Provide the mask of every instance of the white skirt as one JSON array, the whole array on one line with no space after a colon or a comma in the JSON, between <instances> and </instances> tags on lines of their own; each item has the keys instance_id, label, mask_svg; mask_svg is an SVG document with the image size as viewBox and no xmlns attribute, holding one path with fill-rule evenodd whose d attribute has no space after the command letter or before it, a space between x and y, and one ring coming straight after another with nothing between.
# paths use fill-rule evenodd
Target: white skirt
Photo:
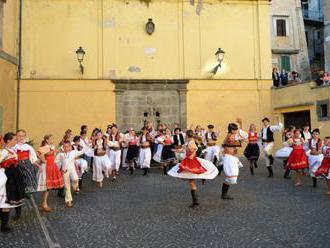
<instances>
[{"instance_id":1,"label":"white skirt","mask_svg":"<svg viewBox=\"0 0 330 248\"><path fill-rule=\"evenodd\" d=\"M39 166L37 174L37 180L38 184L37 187L37 191L41 191L42 192L47 191L47 186L46 169L46 165L47 164L43 163Z\"/></svg>"},{"instance_id":2,"label":"white skirt","mask_svg":"<svg viewBox=\"0 0 330 248\"><path fill-rule=\"evenodd\" d=\"M162 162L161 161L161 156L163 148L163 145L162 144L158 144L157 146L157 150L153 157L153 160L157 162L158 163Z\"/></svg>"},{"instance_id":3,"label":"white skirt","mask_svg":"<svg viewBox=\"0 0 330 248\"><path fill-rule=\"evenodd\" d=\"M17 205L11 205L5 202L7 201L6 188L7 177L3 168L0 168L0 209L3 208L14 208L19 206L23 204Z\"/></svg>"},{"instance_id":4,"label":"white skirt","mask_svg":"<svg viewBox=\"0 0 330 248\"><path fill-rule=\"evenodd\" d=\"M104 156L95 156L93 162L93 181L100 182L102 182L104 178L103 173L103 171L106 177L110 176L109 175L108 172L111 167L111 163L107 155L102 155Z\"/></svg>"},{"instance_id":5,"label":"white skirt","mask_svg":"<svg viewBox=\"0 0 330 248\"><path fill-rule=\"evenodd\" d=\"M238 158L232 155L226 154L224 154L223 159L223 170L226 177L238 176L239 174L239 168L243 167L243 165L239 160Z\"/></svg>"},{"instance_id":6,"label":"white skirt","mask_svg":"<svg viewBox=\"0 0 330 248\"><path fill-rule=\"evenodd\" d=\"M138 164L140 167L141 168L150 168L151 156L151 149L149 148L141 148L139 153Z\"/></svg>"},{"instance_id":7,"label":"white skirt","mask_svg":"<svg viewBox=\"0 0 330 248\"><path fill-rule=\"evenodd\" d=\"M208 179L210 180L215 178L218 174L219 173L218 170L214 164L208 161L197 157L197 159L200 163L205 170L207 171L201 174L195 174L190 172L184 171L178 173L178 171L180 163L179 163L175 166L169 171L168 170L168 175L174 177L184 179Z\"/></svg>"},{"instance_id":8,"label":"white skirt","mask_svg":"<svg viewBox=\"0 0 330 248\"><path fill-rule=\"evenodd\" d=\"M276 151L275 156L277 158L283 159L287 159L290 155L293 149L292 147L284 147Z\"/></svg>"},{"instance_id":9,"label":"white skirt","mask_svg":"<svg viewBox=\"0 0 330 248\"><path fill-rule=\"evenodd\" d=\"M310 176L314 177L315 175L315 173L320 166L322 162L323 158L323 154L318 154L320 155L309 155L308 158L309 168L309 172Z\"/></svg>"}]
</instances>

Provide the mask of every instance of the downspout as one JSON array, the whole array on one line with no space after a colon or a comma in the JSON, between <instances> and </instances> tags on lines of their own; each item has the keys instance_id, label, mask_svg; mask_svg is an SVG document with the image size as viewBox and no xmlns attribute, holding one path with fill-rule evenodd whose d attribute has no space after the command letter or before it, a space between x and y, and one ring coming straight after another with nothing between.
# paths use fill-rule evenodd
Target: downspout
<instances>
[{"instance_id":1,"label":"downspout","mask_svg":"<svg viewBox=\"0 0 330 248\"><path fill-rule=\"evenodd\" d=\"M19 123L20 103L20 94L21 78L22 58L22 12L23 0L20 0L19 3L19 17L18 44L18 58L17 77L17 95L16 118L16 130L20 129L19 128Z\"/></svg>"}]
</instances>

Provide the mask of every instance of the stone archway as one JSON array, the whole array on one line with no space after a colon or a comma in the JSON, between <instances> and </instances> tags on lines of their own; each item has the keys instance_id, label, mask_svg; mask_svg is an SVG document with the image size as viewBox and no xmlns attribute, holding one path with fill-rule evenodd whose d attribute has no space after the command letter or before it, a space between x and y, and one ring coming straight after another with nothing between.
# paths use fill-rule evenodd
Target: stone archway
<instances>
[{"instance_id":1,"label":"stone archway","mask_svg":"<svg viewBox=\"0 0 330 248\"><path fill-rule=\"evenodd\" d=\"M138 130L142 127L145 120L144 113L147 113L147 119L152 121L154 125L159 121L168 125L171 127L176 123L180 124L182 128L186 129L186 99L187 85L188 81L184 80L114 80L115 85L116 103L116 121L120 129L126 129L131 127ZM157 112L160 116L157 117Z\"/></svg>"}]
</instances>

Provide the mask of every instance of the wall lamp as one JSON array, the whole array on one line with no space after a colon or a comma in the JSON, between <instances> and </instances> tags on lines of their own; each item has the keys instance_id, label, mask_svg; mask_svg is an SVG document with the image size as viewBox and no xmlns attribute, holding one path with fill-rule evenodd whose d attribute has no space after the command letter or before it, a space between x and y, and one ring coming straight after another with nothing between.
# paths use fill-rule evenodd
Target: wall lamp
<instances>
[{"instance_id":1,"label":"wall lamp","mask_svg":"<svg viewBox=\"0 0 330 248\"><path fill-rule=\"evenodd\" d=\"M80 68L81 74L84 74L84 66L82 64L85 54L85 52L81 46L76 50L77 59L80 65Z\"/></svg>"},{"instance_id":2,"label":"wall lamp","mask_svg":"<svg viewBox=\"0 0 330 248\"><path fill-rule=\"evenodd\" d=\"M219 47L215 54L217 59L218 63L211 71L211 73L216 74L219 68L221 68L221 63L223 62L225 54L225 51L220 48Z\"/></svg>"}]
</instances>

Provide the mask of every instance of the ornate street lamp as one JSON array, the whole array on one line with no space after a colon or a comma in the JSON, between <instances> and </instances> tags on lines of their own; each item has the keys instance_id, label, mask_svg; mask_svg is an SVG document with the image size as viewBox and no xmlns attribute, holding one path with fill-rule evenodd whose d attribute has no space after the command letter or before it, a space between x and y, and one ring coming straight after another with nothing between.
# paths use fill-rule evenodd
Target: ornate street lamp
<instances>
[{"instance_id":1,"label":"ornate street lamp","mask_svg":"<svg viewBox=\"0 0 330 248\"><path fill-rule=\"evenodd\" d=\"M152 18L149 18L147 24L146 22L145 29L146 31L150 36L153 32L154 34L155 29L155 25L152 20Z\"/></svg>"},{"instance_id":2,"label":"ornate street lamp","mask_svg":"<svg viewBox=\"0 0 330 248\"><path fill-rule=\"evenodd\" d=\"M221 68L221 63L223 62L225 54L225 51L220 48L219 47L215 54L217 58L218 64L219 65L217 65L212 69L211 73L216 74L219 68Z\"/></svg>"},{"instance_id":3,"label":"ornate street lamp","mask_svg":"<svg viewBox=\"0 0 330 248\"><path fill-rule=\"evenodd\" d=\"M84 68L82 64L84 58L85 52L81 46L76 50L77 59L80 65L80 69L82 74L84 74Z\"/></svg>"}]
</instances>

